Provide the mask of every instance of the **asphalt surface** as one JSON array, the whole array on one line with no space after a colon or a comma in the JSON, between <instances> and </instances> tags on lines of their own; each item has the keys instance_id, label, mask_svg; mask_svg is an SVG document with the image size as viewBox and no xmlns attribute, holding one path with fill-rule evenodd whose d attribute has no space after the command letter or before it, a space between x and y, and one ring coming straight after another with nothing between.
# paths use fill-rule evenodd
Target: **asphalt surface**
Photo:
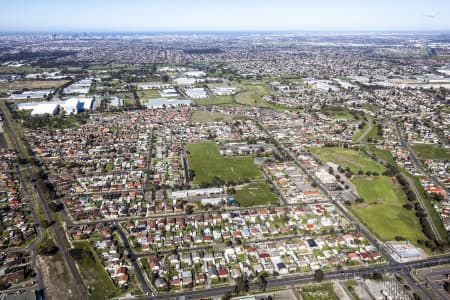
<instances>
[{"instance_id":1,"label":"asphalt surface","mask_svg":"<svg viewBox=\"0 0 450 300\"><path fill-rule=\"evenodd\" d=\"M395 273L399 273L403 275L410 274L411 268L422 268L431 267L443 264L450 263L450 255L443 257L427 259L415 262L391 264L392 265L385 265L373 266L351 270L337 271L326 273L325 274L324 280L344 280L355 277L360 277L374 272L383 273L390 272ZM196 291L190 291L175 293L168 295L164 295L140 297L139 299L176 299L180 297L194 297L198 298L203 297L208 297L224 295L227 291L234 291L235 286L228 286ZM314 274L309 275L301 275L269 279L267 283L267 288L271 288L314 282ZM427 299L431 300L430 296L425 292L418 291L424 300ZM250 283L250 290L258 290L258 287L256 283ZM414 288L420 288L416 283L412 282L410 284ZM409 275L407 280L409 281L410 275Z\"/></svg>"}]
</instances>

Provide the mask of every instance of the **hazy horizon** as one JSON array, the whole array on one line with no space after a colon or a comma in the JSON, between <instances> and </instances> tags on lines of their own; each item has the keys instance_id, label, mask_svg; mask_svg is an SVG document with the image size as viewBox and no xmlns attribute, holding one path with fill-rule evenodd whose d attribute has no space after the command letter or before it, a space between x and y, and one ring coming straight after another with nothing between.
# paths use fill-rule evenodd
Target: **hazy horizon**
<instances>
[{"instance_id":1,"label":"hazy horizon","mask_svg":"<svg viewBox=\"0 0 450 300\"><path fill-rule=\"evenodd\" d=\"M412 0L389 1L385 0L371 1L357 1L351 0L335 1L325 0L312 2L308 1L281 0L277 1L270 0L266 1L246 0L213 1L199 0L188 1L174 0L169 2L133 0L127 1L109 0L82 0L70 2L52 0L34 1L20 0L10 1L0 0L0 31L16 33L27 32L86 32L99 33L113 32L117 33L188 32L280 32L315 31L327 32L372 31L446 31L450 29L450 5L448 1L438 0L424 1Z\"/></svg>"}]
</instances>

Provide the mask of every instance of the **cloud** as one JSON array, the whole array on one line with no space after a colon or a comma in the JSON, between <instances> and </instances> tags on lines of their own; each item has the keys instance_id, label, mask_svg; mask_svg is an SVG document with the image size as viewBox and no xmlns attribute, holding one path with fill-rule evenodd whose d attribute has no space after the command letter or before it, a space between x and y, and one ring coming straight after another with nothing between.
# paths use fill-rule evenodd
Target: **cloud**
<instances>
[{"instance_id":1,"label":"cloud","mask_svg":"<svg viewBox=\"0 0 450 300\"><path fill-rule=\"evenodd\" d=\"M426 12L428 13L423 13L423 17L424 15L425 17L433 19L434 18L438 15L437 14L436 12Z\"/></svg>"}]
</instances>

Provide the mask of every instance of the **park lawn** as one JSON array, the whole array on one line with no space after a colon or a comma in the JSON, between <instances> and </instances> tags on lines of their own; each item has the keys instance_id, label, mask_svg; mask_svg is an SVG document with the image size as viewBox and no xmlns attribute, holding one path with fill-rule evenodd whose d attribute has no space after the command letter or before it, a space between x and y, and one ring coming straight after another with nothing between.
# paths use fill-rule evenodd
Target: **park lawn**
<instances>
[{"instance_id":1,"label":"park lawn","mask_svg":"<svg viewBox=\"0 0 450 300\"><path fill-rule=\"evenodd\" d=\"M121 290L115 287L115 286L105 269L97 257L97 256L91 245L86 241L78 241L74 243L74 249L70 249L70 254L78 265L82 276L87 284L90 295L90 299L109 299L121 295Z\"/></svg>"},{"instance_id":2,"label":"park lawn","mask_svg":"<svg viewBox=\"0 0 450 300\"><path fill-rule=\"evenodd\" d=\"M212 142L203 142L205 143L189 144L185 147L188 154L188 164L189 168L195 171L194 184L207 183L212 183L215 177L219 178L226 182L234 182L255 179L261 179L263 178L262 174L255 163L253 161L252 157L223 157L220 153L217 145Z\"/></svg>"},{"instance_id":3,"label":"park lawn","mask_svg":"<svg viewBox=\"0 0 450 300\"><path fill-rule=\"evenodd\" d=\"M429 197L420 183L420 178L412 176L405 170L399 168L400 172L405 178L409 177L413 180L414 184L420 195L424 203L427 207L427 209L432 220L439 232L441 239L445 239L447 235L446 231L444 227L441 219L435 208L434 209L433 204L429 199ZM385 161L389 163L394 167L398 168L398 166L390 151L388 150L383 150L379 149L372 145L368 145L368 149L373 153L380 159Z\"/></svg>"},{"instance_id":4,"label":"park lawn","mask_svg":"<svg viewBox=\"0 0 450 300\"><path fill-rule=\"evenodd\" d=\"M339 119L354 120L355 118L353 114L348 110L339 108L331 107L327 107L321 111L327 116L332 119Z\"/></svg>"},{"instance_id":5,"label":"park lawn","mask_svg":"<svg viewBox=\"0 0 450 300\"><path fill-rule=\"evenodd\" d=\"M279 203L279 200L275 193L272 191L271 186L265 183L250 183L239 190L235 193L234 197L241 207L246 207L260 205L266 205L275 204Z\"/></svg>"},{"instance_id":6,"label":"park lawn","mask_svg":"<svg viewBox=\"0 0 450 300\"><path fill-rule=\"evenodd\" d=\"M302 287L301 288L301 292L300 292L303 299L304 300L338 300L337 294L334 290L332 283L326 283L318 285L319 284Z\"/></svg>"},{"instance_id":7,"label":"park lawn","mask_svg":"<svg viewBox=\"0 0 450 300\"><path fill-rule=\"evenodd\" d=\"M380 159L386 162L387 162L393 166L395 166L397 165L395 160L390 151L388 150L383 150L379 149L372 145L369 145L369 151L373 153Z\"/></svg>"},{"instance_id":8,"label":"park lawn","mask_svg":"<svg viewBox=\"0 0 450 300\"><path fill-rule=\"evenodd\" d=\"M382 176L372 177L367 177L359 176L351 180L357 188L359 196L364 199L364 203L358 204L352 204L351 209L353 212L361 221L365 225L383 241L387 241L394 240L396 236L401 236L417 245L417 239L425 240L427 239L421 230L420 224L413 210L408 210L402 207L407 201L406 196L400 186L394 178Z\"/></svg>"},{"instance_id":9,"label":"park lawn","mask_svg":"<svg viewBox=\"0 0 450 300\"><path fill-rule=\"evenodd\" d=\"M424 144L415 144L410 146L412 147L412 148L415 153L422 159L444 160L450 160L450 149L446 149L442 147L436 145Z\"/></svg>"},{"instance_id":10,"label":"park lawn","mask_svg":"<svg viewBox=\"0 0 450 300\"><path fill-rule=\"evenodd\" d=\"M206 123L216 122L221 121L228 121L233 120L235 116L234 115L217 113L216 112L200 111L194 111L191 116L190 118L191 122Z\"/></svg>"},{"instance_id":11,"label":"park lawn","mask_svg":"<svg viewBox=\"0 0 450 300\"><path fill-rule=\"evenodd\" d=\"M304 78L294 74L286 74L282 75L267 77L264 78L266 82L272 82L276 81L281 83L282 84L304 84Z\"/></svg>"},{"instance_id":12,"label":"park lawn","mask_svg":"<svg viewBox=\"0 0 450 300\"><path fill-rule=\"evenodd\" d=\"M233 101L233 97L229 95L225 95L221 96L214 96L209 98L203 99L196 99L192 100L198 105L202 106L215 105L231 104L235 101Z\"/></svg>"},{"instance_id":13,"label":"park lawn","mask_svg":"<svg viewBox=\"0 0 450 300\"><path fill-rule=\"evenodd\" d=\"M382 137L378 135L378 131L377 126L375 123L372 128L369 132L365 137L363 140L363 142L368 142L368 138L380 140Z\"/></svg>"},{"instance_id":14,"label":"park lawn","mask_svg":"<svg viewBox=\"0 0 450 300\"><path fill-rule=\"evenodd\" d=\"M263 96L271 94L270 90L269 85L263 82L253 81L243 81L237 85L241 90L236 94L235 99L237 103L247 105L262 107L272 107L272 104L263 99Z\"/></svg>"},{"instance_id":15,"label":"park lawn","mask_svg":"<svg viewBox=\"0 0 450 300\"><path fill-rule=\"evenodd\" d=\"M320 158L323 162L332 162L338 164L345 169L347 166L356 175L360 169L364 172L368 171L372 172L376 172L380 174L385 171L385 167L379 163L373 160L362 152L354 150L335 147L323 147L321 148L311 148L311 152Z\"/></svg>"},{"instance_id":16,"label":"park lawn","mask_svg":"<svg viewBox=\"0 0 450 300\"><path fill-rule=\"evenodd\" d=\"M366 122L364 122L364 124L363 128L355 132L352 138L352 142L354 143L357 142L360 137L365 133L369 126L370 125Z\"/></svg>"}]
</instances>

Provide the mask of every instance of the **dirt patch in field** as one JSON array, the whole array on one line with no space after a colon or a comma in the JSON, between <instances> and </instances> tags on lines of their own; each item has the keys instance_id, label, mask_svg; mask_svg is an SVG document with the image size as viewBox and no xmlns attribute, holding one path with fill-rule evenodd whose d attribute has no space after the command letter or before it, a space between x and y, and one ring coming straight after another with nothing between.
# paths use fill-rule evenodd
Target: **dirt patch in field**
<instances>
[{"instance_id":1,"label":"dirt patch in field","mask_svg":"<svg viewBox=\"0 0 450 300\"><path fill-rule=\"evenodd\" d=\"M393 179L392 177L391 182L394 188L397 188L399 186L398 182L394 177Z\"/></svg>"},{"instance_id":2,"label":"dirt patch in field","mask_svg":"<svg viewBox=\"0 0 450 300\"><path fill-rule=\"evenodd\" d=\"M75 289L71 286L70 281L68 274L65 270L63 263L60 259L54 258L52 257L38 256L37 261L39 267L42 272L42 278L45 288L46 299L53 299L57 300L64 299L79 299L79 297L76 293Z\"/></svg>"}]
</instances>

